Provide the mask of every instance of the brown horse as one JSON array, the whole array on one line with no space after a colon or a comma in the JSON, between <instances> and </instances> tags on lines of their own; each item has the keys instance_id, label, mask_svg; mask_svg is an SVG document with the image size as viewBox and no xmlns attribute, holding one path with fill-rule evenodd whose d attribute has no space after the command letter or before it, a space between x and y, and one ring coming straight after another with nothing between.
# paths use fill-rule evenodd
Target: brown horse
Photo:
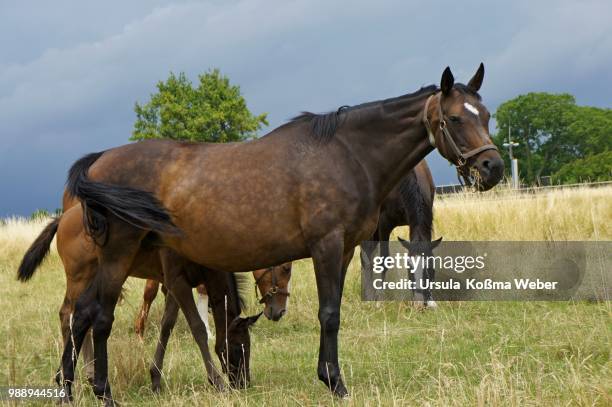
<instances>
[{"instance_id":1,"label":"brown horse","mask_svg":"<svg viewBox=\"0 0 612 407\"><path fill-rule=\"evenodd\" d=\"M282 265L253 271L255 282L256 295L258 290L262 297L260 303L265 305L263 313L270 320L277 321L283 316L286 311L286 304L289 294L289 283L291 275L291 263L286 263ZM142 340L144 333L146 322L150 308L159 291L160 281L151 279L146 281L143 297L143 302L135 320L135 332ZM199 299L197 306L199 314L206 326L208 335L211 336L210 330L208 324L208 299L206 286L202 284L196 287Z\"/></svg>"},{"instance_id":2,"label":"brown horse","mask_svg":"<svg viewBox=\"0 0 612 407\"><path fill-rule=\"evenodd\" d=\"M65 296L60 312L61 329L65 343L70 337L70 320L76 300L94 279L97 269L97 258L94 244L86 235L83 225L83 212L80 205L70 207L61 217L54 220L28 250L20 267L23 276L31 277L47 253L53 237L57 232L57 247L65 269L67 283ZM248 328L257 318L240 318L241 310L234 275L230 273L210 273L196 265L185 262L184 271L186 278L192 286L207 285L217 333L215 349L224 370L229 374L232 385L239 387L247 386L249 379L248 359L250 352L250 344ZM159 341L155 357L150 369L153 390L159 392L163 359L170 333L174 326L178 315L178 304L173 295L166 296L166 300ZM143 248L130 271L130 277L148 278L152 281L163 281L163 273L159 249L154 247ZM87 376L90 383L94 383L94 355L92 347L91 332L88 332L82 348L84 356ZM207 337L201 335L197 325L188 319L196 340L201 350L207 343ZM72 202L65 202L67 207Z\"/></svg>"},{"instance_id":3,"label":"brown horse","mask_svg":"<svg viewBox=\"0 0 612 407\"><path fill-rule=\"evenodd\" d=\"M356 245L373 235L383 200L406 173L435 148L449 161L464 170L470 168L479 173L479 189L488 189L503 176L503 162L488 133L489 114L477 93L482 83L485 68L481 65L468 85L456 84L449 67L443 72L440 89L433 85L408 95L362 105L323 115L305 113L260 139L244 143L224 144L195 144L158 140L140 142L85 156L71 167L67 191L83 203L87 230L97 244L99 267L93 283L76 302L73 321L73 340L67 342L62 358L64 389L70 399L76 358L87 330L93 325L96 395L112 403L108 374L106 341L111 333L114 310L122 286L143 245L154 243L170 248L177 254L210 270L241 272L270 266L306 257L313 257L319 300L320 342L318 376L338 397L349 394L340 375L337 347L341 300L345 274ZM171 292L190 290L171 258L162 258L165 284ZM215 383L215 371L209 370L209 379Z\"/></svg>"}]
</instances>

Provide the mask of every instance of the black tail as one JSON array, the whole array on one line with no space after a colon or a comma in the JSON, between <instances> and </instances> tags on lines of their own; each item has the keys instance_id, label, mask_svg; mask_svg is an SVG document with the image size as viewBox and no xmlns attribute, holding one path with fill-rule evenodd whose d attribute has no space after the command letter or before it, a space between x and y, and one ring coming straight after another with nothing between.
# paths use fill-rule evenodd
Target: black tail
<instances>
[{"instance_id":1,"label":"black tail","mask_svg":"<svg viewBox=\"0 0 612 407\"><path fill-rule=\"evenodd\" d=\"M87 176L88 170L94 162L100 158L104 152L89 154L75 162L68 172L67 188L69 193L80 200L84 208L85 224L89 234L98 242L98 238L106 232L106 214L110 213L137 228L168 234L180 234L180 230L174 225L168 212L161 203L152 193L134 188L97 182L89 180Z\"/></svg>"},{"instance_id":2,"label":"black tail","mask_svg":"<svg viewBox=\"0 0 612 407\"><path fill-rule=\"evenodd\" d=\"M48 254L52 240L57 231L60 218L59 217L52 220L41 233L28 249L23 258L19 267L17 277L19 281L26 282L31 278L46 256Z\"/></svg>"}]
</instances>

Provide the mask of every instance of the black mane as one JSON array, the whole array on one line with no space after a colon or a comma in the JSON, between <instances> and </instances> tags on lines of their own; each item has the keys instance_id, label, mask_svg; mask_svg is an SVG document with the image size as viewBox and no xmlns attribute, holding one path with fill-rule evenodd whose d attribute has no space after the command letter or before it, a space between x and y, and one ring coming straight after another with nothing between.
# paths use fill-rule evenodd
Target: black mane
<instances>
[{"instance_id":1,"label":"black mane","mask_svg":"<svg viewBox=\"0 0 612 407\"><path fill-rule=\"evenodd\" d=\"M325 143L332 139L339 128L345 123L348 113L354 112L362 109L377 106L381 106L388 103L403 100L415 99L427 95L435 93L438 89L436 84L421 88L413 93L404 95L397 97L372 102L368 102L353 106L342 106L338 109L327 113L317 114L310 112L303 112L291 119L288 124L297 123L310 123L310 136L320 142Z\"/></svg>"}]
</instances>

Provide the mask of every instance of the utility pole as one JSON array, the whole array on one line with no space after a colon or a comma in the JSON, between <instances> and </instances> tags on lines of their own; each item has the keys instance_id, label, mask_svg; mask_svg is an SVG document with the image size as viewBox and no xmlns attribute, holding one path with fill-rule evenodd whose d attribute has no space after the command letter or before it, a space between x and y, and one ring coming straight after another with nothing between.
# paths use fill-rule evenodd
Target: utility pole
<instances>
[{"instance_id":1,"label":"utility pole","mask_svg":"<svg viewBox=\"0 0 612 407\"><path fill-rule=\"evenodd\" d=\"M513 147L518 147L520 143L513 142L511 139L511 127L509 124L508 129L508 141L502 145L509 149L509 155L511 163L512 185L512 189L519 189L518 168L518 161L513 155Z\"/></svg>"}]
</instances>

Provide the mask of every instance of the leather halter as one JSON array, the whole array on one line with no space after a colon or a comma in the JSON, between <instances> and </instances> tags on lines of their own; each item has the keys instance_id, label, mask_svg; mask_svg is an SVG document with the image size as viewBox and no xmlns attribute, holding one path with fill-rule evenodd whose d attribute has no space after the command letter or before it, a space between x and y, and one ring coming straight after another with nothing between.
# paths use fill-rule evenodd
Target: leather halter
<instances>
[{"instance_id":1,"label":"leather halter","mask_svg":"<svg viewBox=\"0 0 612 407\"><path fill-rule=\"evenodd\" d=\"M454 153L455 157L455 162L453 162L461 172L465 171L467 162L469 159L487 150L499 150L494 144L486 144L469 151L466 153L462 153L452 137L448 128L444 113L442 110L441 101L441 97L438 97L439 128L442 132L446 143ZM437 148L435 134L432 130L431 124L428 118L428 110L430 102L433 97L441 94L440 92L429 96L425 104L422 121L427 131L430 143L432 147ZM449 161L452 161L448 158Z\"/></svg>"},{"instance_id":2,"label":"leather halter","mask_svg":"<svg viewBox=\"0 0 612 407\"><path fill-rule=\"evenodd\" d=\"M276 274L274 271L274 267L268 267L260 277L255 280L255 294L257 299L259 299L258 288L258 284L265 275L270 272L272 276L272 287L265 292L262 297L259 301L260 304L264 304L268 298L270 298L277 294L282 295L289 297L290 293L286 290L280 288L277 284L277 279Z\"/></svg>"}]
</instances>

